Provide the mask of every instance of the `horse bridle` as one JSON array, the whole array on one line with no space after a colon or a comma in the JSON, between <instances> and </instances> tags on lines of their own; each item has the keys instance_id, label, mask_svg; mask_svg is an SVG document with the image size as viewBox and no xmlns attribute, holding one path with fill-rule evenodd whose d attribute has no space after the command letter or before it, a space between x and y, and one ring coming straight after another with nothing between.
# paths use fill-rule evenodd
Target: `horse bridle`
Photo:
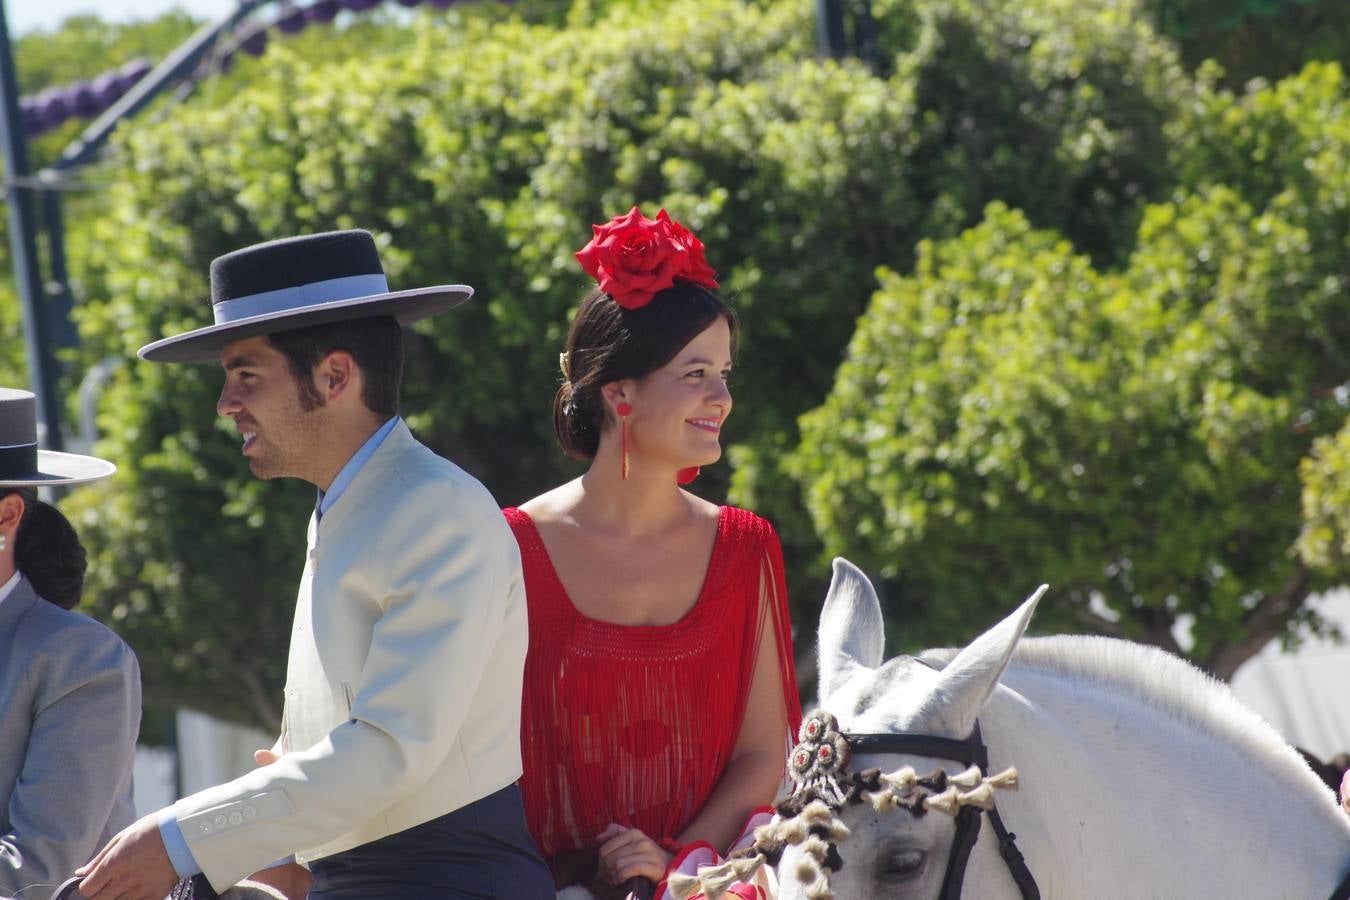
<instances>
[{"instance_id":1,"label":"horse bridle","mask_svg":"<svg viewBox=\"0 0 1350 900\"><path fill-rule=\"evenodd\" d=\"M983 772L988 772L988 753L977 722L969 737L963 740L928 735L900 733L857 733L841 732L852 754L898 754L931 757L976 766ZM955 834L939 900L960 900L965 873L970 854L979 838L983 811L974 805L960 808L955 819ZM987 814L999 844L999 852L1024 900L1040 900L1039 889L1015 841L1016 836L1005 827L996 806L991 806Z\"/></svg>"},{"instance_id":2,"label":"horse bridle","mask_svg":"<svg viewBox=\"0 0 1350 900\"><path fill-rule=\"evenodd\" d=\"M842 733L852 754L878 753L915 755L950 760L988 770L988 754L977 721L971 734L965 741L928 735L883 733ZM973 806L962 807L957 815L955 836L939 900L960 900L966 866L971 852L978 839L981 826L981 810ZM1006 828L995 805L988 812L990 823L998 840L1000 853L1024 900L1039 900L1039 889L1015 841L1015 835ZM1331 894L1330 900L1350 900L1350 873L1347 874Z\"/></svg>"}]
</instances>

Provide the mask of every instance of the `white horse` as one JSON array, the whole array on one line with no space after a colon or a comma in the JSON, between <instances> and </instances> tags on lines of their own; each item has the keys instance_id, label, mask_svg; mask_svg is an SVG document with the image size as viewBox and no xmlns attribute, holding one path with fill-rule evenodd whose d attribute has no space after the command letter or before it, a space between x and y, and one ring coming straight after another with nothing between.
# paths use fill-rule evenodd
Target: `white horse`
<instances>
[{"instance_id":1,"label":"white horse","mask_svg":"<svg viewBox=\"0 0 1350 900\"><path fill-rule=\"evenodd\" d=\"M996 792L997 807L1045 900L1321 899L1331 897L1350 869L1350 818L1295 751L1221 684L1161 650L1106 638L1070 636L1021 640L1041 592L961 652L943 651L883 663L883 620L875 592L863 573L838 559L819 628L819 697L845 733L912 733L964 740L978 724L991 762L986 775L1015 765L1021 789ZM837 816L850 832L835 843L842 865L812 887L802 882L815 867L803 843L785 848L778 871L781 898L936 898L940 896L1001 900L1021 897L987 817L965 868L963 886L943 888L955 832L953 817L933 811L918 816L902 808L880 814L867 802L844 806ZM956 774L966 765L933 756L866 753L853 756L851 772L877 766L886 774L910 765L921 774L940 767Z\"/></svg>"}]
</instances>

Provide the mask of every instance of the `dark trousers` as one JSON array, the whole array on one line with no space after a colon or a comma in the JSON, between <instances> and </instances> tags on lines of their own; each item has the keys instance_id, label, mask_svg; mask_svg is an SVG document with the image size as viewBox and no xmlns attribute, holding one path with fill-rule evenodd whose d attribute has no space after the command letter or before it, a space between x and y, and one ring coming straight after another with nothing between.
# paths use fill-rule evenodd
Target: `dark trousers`
<instances>
[{"instance_id":1,"label":"dark trousers","mask_svg":"<svg viewBox=\"0 0 1350 900\"><path fill-rule=\"evenodd\" d=\"M520 790L513 785L427 823L310 863L314 883L308 895L315 900L539 900L553 900L555 893L551 876L527 830Z\"/></svg>"}]
</instances>

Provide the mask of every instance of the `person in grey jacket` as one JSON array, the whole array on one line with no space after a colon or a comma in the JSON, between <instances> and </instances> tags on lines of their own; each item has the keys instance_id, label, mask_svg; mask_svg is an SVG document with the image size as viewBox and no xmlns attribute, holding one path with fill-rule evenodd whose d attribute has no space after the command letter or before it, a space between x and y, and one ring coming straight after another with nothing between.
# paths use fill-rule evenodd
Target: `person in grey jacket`
<instances>
[{"instance_id":1,"label":"person in grey jacket","mask_svg":"<svg viewBox=\"0 0 1350 900\"><path fill-rule=\"evenodd\" d=\"M91 457L37 450L35 397L26 391L0 388L0 896L45 896L118 831L136 819L132 801L133 756L141 715L140 671L133 652L116 634L95 620L72 611L80 597L86 566L85 552L71 524L56 508L37 499L38 486L71 484L103 478L115 471L111 463ZM19 893L39 885L49 886L46 891Z\"/></svg>"}]
</instances>

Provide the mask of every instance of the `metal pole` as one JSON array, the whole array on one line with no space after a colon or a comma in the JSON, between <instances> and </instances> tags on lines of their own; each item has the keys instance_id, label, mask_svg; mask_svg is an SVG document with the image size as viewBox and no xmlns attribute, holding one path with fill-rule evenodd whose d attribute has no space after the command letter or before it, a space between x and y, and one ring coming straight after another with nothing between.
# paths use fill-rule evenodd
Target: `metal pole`
<instances>
[{"instance_id":1,"label":"metal pole","mask_svg":"<svg viewBox=\"0 0 1350 900\"><path fill-rule=\"evenodd\" d=\"M73 307L66 258L61 191L54 187L49 187L42 192L43 210L42 217L47 234L48 280L45 291L48 311L49 334L53 347L78 347L78 336L72 320Z\"/></svg>"},{"instance_id":2,"label":"metal pole","mask_svg":"<svg viewBox=\"0 0 1350 900\"><path fill-rule=\"evenodd\" d=\"M820 51L823 55L838 58L846 56L846 46L842 0L816 0L817 33Z\"/></svg>"},{"instance_id":3,"label":"metal pole","mask_svg":"<svg viewBox=\"0 0 1350 900\"><path fill-rule=\"evenodd\" d=\"M18 90L3 0L0 1L0 141L3 145L11 247L21 307L31 387L36 397L39 422L39 441L48 449L59 450L62 446L58 403L55 387L55 365L51 355L48 324L42 303L43 293L36 252L36 227L29 188L22 185L30 175L25 134L18 102Z\"/></svg>"},{"instance_id":4,"label":"metal pole","mask_svg":"<svg viewBox=\"0 0 1350 900\"><path fill-rule=\"evenodd\" d=\"M877 50L877 30L871 7L871 0L861 0L856 16L855 25L856 54L875 71L879 62Z\"/></svg>"}]
</instances>

